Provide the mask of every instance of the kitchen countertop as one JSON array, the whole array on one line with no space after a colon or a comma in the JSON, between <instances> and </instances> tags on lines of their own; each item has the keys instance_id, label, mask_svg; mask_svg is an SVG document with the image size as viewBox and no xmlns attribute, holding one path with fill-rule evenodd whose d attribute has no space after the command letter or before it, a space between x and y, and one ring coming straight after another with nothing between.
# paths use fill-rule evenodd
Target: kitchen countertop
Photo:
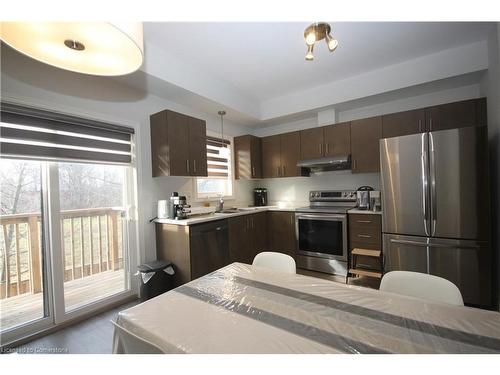
<instances>
[{"instance_id":1,"label":"kitchen countertop","mask_svg":"<svg viewBox=\"0 0 500 375\"><path fill-rule=\"evenodd\" d=\"M287 207L274 206L252 207L239 208L243 210L233 213L215 213L192 216L187 219L180 220L166 219L155 219L154 222L161 224L171 224L185 226L199 224L212 221L221 220L233 217L269 211L278 211L295 212L298 207L303 207L303 205L297 207L293 206ZM376 212L369 210L364 210L352 209L348 211L348 213L361 214L381 214L381 211Z\"/></svg>"},{"instance_id":2,"label":"kitchen countertop","mask_svg":"<svg viewBox=\"0 0 500 375\"><path fill-rule=\"evenodd\" d=\"M349 209L348 213L353 214L372 214L381 215L382 211L363 210L360 210L355 208L350 210Z\"/></svg>"},{"instance_id":3,"label":"kitchen countertop","mask_svg":"<svg viewBox=\"0 0 500 375\"><path fill-rule=\"evenodd\" d=\"M233 213L215 213L198 215L190 217L187 219L180 220L168 219L155 219L154 222L161 224L170 224L186 226L198 224L212 221L221 220L233 217L269 211L290 211L294 212L297 208L295 207L263 206L264 207L249 207L239 208L243 210Z\"/></svg>"}]
</instances>

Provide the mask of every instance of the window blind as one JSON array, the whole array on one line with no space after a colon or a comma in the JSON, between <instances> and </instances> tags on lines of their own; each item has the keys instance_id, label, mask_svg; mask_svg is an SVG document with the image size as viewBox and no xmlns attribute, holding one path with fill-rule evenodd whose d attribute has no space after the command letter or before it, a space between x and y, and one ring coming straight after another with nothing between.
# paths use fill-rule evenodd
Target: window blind
<instances>
[{"instance_id":1,"label":"window blind","mask_svg":"<svg viewBox=\"0 0 500 375\"><path fill-rule=\"evenodd\" d=\"M130 163L132 158L131 147L131 137L135 129L118 125L101 122L43 110L6 103L1 103L0 112L0 152L1 156L26 157L41 159L64 159L119 163Z\"/></svg>"},{"instance_id":2,"label":"window blind","mask_svg":"<svg viewBox=\"0 0 500 375\"><path fill-rule=\"evenodd\" d=\"M212 177L226 178L229 176L230 168L230 141L224 139L213 137L207 137L207 156L208 178Z\"/></svg>"}]
</instances>

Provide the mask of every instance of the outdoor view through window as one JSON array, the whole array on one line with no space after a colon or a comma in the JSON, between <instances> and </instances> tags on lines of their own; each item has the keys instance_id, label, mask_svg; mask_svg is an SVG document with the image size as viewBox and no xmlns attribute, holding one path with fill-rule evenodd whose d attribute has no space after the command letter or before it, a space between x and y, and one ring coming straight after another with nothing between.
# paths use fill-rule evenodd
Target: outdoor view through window
<instances>
[{"instance_id":1,"label":"outdoor view through window","mask_svg":"<svg viewBox=\"0 0 500 375\"><path fill-rule=\"evenodd\" d=\"M1 205L0 218L0 330L4 331L43 317L47 314L45 287L53 274L48 274L45 282L43 276L44 263L47 259L43 240L44 213L51 204L42 199L47 184L56 189L59 197L62 247L64 269L51 271L63 273L65 310L69 311L125 290L127 286L125 274L127 242L123 238L125 233L122 216L125 204L126 166L82 163L56 163L52 164L58 171L58 184L43 180L43 171L49 167L49 163L16 159L1 158L0 163L0 201Z\"/></svg>"},{"instance_id":2,"label":"outdoor view through window","mask_svg":"<svg viewBox=\"0 0 500 375\"><path fill-rule=\"evenodd\" d=\"M64 294L66 311L76 308L107 296L115 294L125 289L124 258L122 215L124 211L124 189L125 167L112 165L73 163L59 163L59 190L64 256Z\"/></svg>"}]
</instances>

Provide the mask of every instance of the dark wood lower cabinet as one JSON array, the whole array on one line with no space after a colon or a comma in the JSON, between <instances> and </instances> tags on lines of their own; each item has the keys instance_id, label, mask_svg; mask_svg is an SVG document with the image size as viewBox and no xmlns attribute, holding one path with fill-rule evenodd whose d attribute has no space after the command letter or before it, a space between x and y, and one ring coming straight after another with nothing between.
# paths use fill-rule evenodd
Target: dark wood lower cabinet
<instances>
[{"instance_id":1,"label":"dark wood lower cabinet","mask_svg":"<svg viewBox=\"0 0 500 375\"><path fill-rule=\"evenodd\" d=\"M288 254L294 257L296 248L294 212L282 212L274 211L248 214L189 226L170 224L156 224L157 258L173 262L175 268L174 285L176 287L207 274L234 262L251 264L258 253L265 251L274 251Z\"/></svg>"},{"instance_id":2,"label":"dark wood lower cabinet","mask_svg":"<svg viewBox=\"0 0 500 375\"><path fill-rule=\"evenodd\" d=\"M295 212L273 211L269 211L267 216L268 230L268 251L281 252L289 255L295 258L296 256L296 248L295 217Z\"/></svg>"},{"instance_id":3,"label":"dark wood lower cabinet","mask_svg":"<svg viewBox=\"0 0 500 375\"><path fill-rule=\"evenodd\" d=\"M240 262L250 264L252 263L255 256L259 253L267 250L267 215L266 211L261 213L246 215L230 218L228 219L229 225L229 246L230 262Z\"/></svg>"}]
</instances>

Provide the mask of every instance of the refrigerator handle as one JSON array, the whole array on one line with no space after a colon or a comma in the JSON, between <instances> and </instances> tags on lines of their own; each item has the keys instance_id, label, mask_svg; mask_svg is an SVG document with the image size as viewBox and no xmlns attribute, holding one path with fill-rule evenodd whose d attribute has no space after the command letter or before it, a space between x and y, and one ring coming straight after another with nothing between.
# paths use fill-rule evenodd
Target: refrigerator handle
<instances>
[{"instance_id":1,"label":"refrigerator handle","mask_svg":"<svg viewBox=\"0 0 500 375\"><path fill-rule=\"evenodd\" d=\"M436 186L435 151L433 137L433 133L429 133L430 162L430 171L429 169L431 189L430 187L431 195L430 199L431 201L431 209L432 225L431 236L434 236L436 231L437 217L437 209Z\"/></svg>"},{"instance_id":2,"label":"refrigerator handle","mask_svg":"<svg viewBox=\"0 0 500 375\"><path fill-rule=\"evenodd\" d=\"M428 159L427 134L423 133L421 136L421 160L422 192L422 207L424 215L424 227L426 236L430 236L429 223L429 205L428 201L429 196L428 181Z\"/></svg>"}]
</instances>

